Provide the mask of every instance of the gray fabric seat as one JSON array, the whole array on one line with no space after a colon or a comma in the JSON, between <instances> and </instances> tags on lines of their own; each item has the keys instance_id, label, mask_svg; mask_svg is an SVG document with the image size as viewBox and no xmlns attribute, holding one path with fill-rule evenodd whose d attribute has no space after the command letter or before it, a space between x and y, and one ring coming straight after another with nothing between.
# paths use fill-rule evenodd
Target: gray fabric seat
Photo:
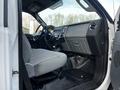
<instances>
[{"instance_id":1,"label":"gray fabric seat","mask_svg":"<svg viewBox=\"0 0 120 90\"><path fill-rule=\"evenodd\" d=\"M34 77L42 75L55 70L61 67L65 64L67 60L67 56L63 53L52 51L47 50L43 49L32 49L28 40L24 34L23 37L23 56L24 60L28 73L29 77Z\"/></svg>"}]
</instances>

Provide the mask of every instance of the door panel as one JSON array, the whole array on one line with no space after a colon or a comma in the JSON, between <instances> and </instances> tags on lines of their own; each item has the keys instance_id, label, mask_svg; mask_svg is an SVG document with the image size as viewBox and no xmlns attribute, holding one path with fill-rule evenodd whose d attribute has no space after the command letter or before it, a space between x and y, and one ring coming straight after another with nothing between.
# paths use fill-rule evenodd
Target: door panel
<instances>
[{"instance_id":1,"label":"door panel","mask_svg":"<svg viewBox=\"0 0 120 90\"><path fill-rule=\"evenodd\" d=\"M112 54L112 58L111 71L111 81L112 85L115 90L119 90L120 88L120 8L116 16L115 21L115 32L116 30L113 44Z\"/></svg>"},{"instance_id":2,"label":"door panel","mask_svg":"<svg viewBox=\"0 0 120 90\"><path fill-rule=\"evenodd\" d=\"M120 40L119 42L120 38L120 31L117 31L115 35L114 44L113 45L112 58L111 71L111 79L113 87L117 90L118 90L119 87L120 89Z\"/></svg>"}]
</instances>

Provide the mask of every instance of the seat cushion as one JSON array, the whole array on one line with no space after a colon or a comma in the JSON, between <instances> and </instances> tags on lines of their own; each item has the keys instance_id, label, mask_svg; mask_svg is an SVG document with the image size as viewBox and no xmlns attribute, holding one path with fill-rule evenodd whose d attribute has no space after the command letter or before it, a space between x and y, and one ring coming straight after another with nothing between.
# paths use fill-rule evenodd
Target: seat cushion
<instances>
[{"instance_id":1,"label":"seat cushion","mask_svg":"<svg viewBox=\"0 0 120 90\"><path fill-rule=\"evenodd\" d=\"M30 56L30 60L27 64L26 62L26 66L28 73L29 77L34 77L42 75L55 70L61 67L65 64L67 60L67 56L63 53L52 51L47 50L43 49L32 49L31 58Z\"/></svg>"}]
</instances>

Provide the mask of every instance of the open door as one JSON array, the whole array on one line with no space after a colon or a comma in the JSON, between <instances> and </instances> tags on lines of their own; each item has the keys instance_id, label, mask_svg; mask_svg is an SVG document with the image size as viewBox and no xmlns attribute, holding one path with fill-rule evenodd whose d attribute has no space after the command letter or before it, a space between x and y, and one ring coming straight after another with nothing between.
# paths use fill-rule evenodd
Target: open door
<instances>
[{"instance_id":1,"label":"open door","mask_svg":"<svg viewBox=\"0 0 120 90\"><path fill-rule=\"evenodd\" d=\"M114 89L115 90L120 90L120 7L118 11L118 12L115 18L115 31L116 31L113 43L112 53L112 57L111 72L111 83Z\"/></svg>"}]
</instances>

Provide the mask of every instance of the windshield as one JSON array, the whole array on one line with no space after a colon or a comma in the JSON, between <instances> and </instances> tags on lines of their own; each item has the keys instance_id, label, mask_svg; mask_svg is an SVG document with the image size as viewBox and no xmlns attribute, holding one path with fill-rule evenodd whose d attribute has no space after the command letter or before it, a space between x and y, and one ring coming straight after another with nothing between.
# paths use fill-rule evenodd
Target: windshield
<instances>
[{"instance_id":1,"label":"windshield","mask_svg":"<svg viewBox=\"0 0 120 90\"><path fill-rule=\"evenodd\" d=\"M39 33L39 32L43 30L43 28L41 24L31 15L27 13L23 12L22 13L22 25L23 33L26 34L30 34L34 35L35 33L35 35ZM38 28L39 26L39 30Z\"/></svg>"},{"instance_id":2,"label":"windshield","mask_svg":"<svg viewBox=\"0 0 120 90\"><path fill-rule=\"evenodd\" d=\"M98 0L101 4L106 10L112 18L113 19L114 19L120 5L120 0Z\"/></svg>"},{"instance_id":3,"label":"windshield","mask_svg":"<svg viewBox=\"0 0 120 90\"><path fill-rule=\"evenodd\" d=\"M40 17L45 21L47 25L52 25L58 27L58 26L69 25L79 23L81 22L85 22L91 20L95 20L100 18L99 15L95 12L88 12L83 9L76 1L77 0L61 0L63 1L63 5L62 6L57 8L53 10L48 8L49 9L42 10L44 11L39 12Z\"/></svg>"}]
</instances>

